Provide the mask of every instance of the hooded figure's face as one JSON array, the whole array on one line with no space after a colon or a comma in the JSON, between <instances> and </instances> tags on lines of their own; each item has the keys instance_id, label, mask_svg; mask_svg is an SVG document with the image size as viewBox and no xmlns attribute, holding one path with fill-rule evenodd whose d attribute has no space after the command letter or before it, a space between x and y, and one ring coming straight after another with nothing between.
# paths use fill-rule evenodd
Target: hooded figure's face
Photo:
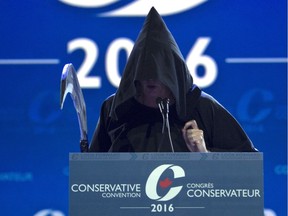
<instances>
[{"instance_id":1,"label":"hooded figure's face","mask_svg":"<svg viewBox=\"0 0 288 216\"><path fill-rule=\"evenodd\" d=\"M183 119L186 115L186 93L192 88L193 80L190 74L184 59L174 38L161 17L158 13L155 8L151 8L151 9L145 20L144 24L138 36L132 51L125 67L119 87L115 95L111 109L110 116L115 119L122 115L123 106L127 108L130 99L139 97L138 85L144 97L144 99L150 99L146 105L150 106L150 101L155 106L155 100L157 97L168 98L175 103L178 115ZM171 98L169 94L173 95Z\"/></svg>"},{"instance_id":2,"label":"hooded figure's face","mask_svg":"<svg viewBox=\"0 0 288 216\"><path fill-rule=\"evenodd\" d=\"M135 82L136 88L138 93L136 97L137 101L141 103L146 106L157 108L157 98L168 98L171 102L175 101L172 93L168 87L167 87L158 80L152 79L147 79L149 80L145 80L137 81Z\"/></svg>"}]
</instances>

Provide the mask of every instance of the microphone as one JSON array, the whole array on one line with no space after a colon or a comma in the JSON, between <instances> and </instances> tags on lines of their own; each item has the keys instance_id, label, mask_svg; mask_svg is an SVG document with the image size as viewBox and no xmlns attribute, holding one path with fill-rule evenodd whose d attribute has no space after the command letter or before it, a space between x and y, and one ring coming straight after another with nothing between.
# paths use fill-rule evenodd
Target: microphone
<instances>
[{"instance_id":1,"label":"microphone","mask_svg":"<svg viewBox=\"0 0 288 216\"><path fill-rule=\"evenodd\" d=\"M169 120L169 102L170 102L169 98L166 98L162 101L164 101L164 104L166 104L166 125L168 130L168 134L171 147L172 152L174 152L174 148L171 136L171 134Z\"/></svg>"},{"instance_id":2,"label":"microphone","mask_svg":"<svg viewBox=\"0 0 288 216\"><path fill-rule=\"evenodd\" d=\"M169 110L169 102L170 102L169 98L165 98L164 97L163 102L166 106L164 107L166 115L166 118L168 118Z\"/></svg>"},{"instance_id":3,"label":"microphone","mask_svg":"<svg viewBox=\"0 0 288 216\"><path fill-rule=\"evenodd\" d=\"M165 98L163 99L160 97L159 96L156 100L156 104L157 103L162 116L163 121L162 132L163 135L164 131L164 126L166 125L168 131L168 135L172 152L174 152L174 148L173 143L171 137L170 127L169 120L169 102L170 102L169 98Z\"/></svg>"},{"instance_id":4,"label":"microphone","mask_svg":"<svg viewBox=\"0 0 288 216\"><path fill-rule=\"evenodd\" d=\"M164 111L163 99L161 97L157 97L156 102L159 108L160 112L162 116L162 134L164 133L165 121L165 119L163 109Z\"/></svg>"},{"instance_id":5,"label":"microphone","mask_svg":"<svg viewBox=\"0 0 288 216\"><path fill-rule=\"evenodd\" d=\"M156 100L157 105L160 106L161 106L160 110L160 112L162 108L161 104L163 100L161 97L157 97Z\"/></svg>"}]
</instances>

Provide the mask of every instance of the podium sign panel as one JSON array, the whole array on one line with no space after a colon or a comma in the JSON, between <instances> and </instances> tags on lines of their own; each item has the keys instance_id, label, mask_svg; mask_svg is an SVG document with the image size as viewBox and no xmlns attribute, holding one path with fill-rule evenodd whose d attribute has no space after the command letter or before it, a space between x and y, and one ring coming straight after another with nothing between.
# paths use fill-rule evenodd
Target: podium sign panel
<instances>
[{"instance_id":1,"label":"podium sign panel","mask_svg":"<svg viewBox=\"0 0 288 216\"><path fill-rule=\"evenodd\" d=\"M92 216L96 215L107 216L130 216L165 215L169 216L190 215L205 216L209 215L218 216L228 215L239 216L254 216L263 215L264 209L263 170L263 153L71 153L69 163L70 167L69 209L71 216Z\"/></svg>"}]
</instances>

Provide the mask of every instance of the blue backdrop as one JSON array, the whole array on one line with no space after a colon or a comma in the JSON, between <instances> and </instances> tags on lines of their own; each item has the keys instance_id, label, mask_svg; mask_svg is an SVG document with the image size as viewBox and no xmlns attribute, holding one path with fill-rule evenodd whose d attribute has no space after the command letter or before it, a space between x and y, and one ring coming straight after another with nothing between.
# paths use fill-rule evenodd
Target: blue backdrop
<instances>
[{"instance_id":1,"label":"blue backdrop","mask_svg":"<svg viewBox=\"0 0 288 216\"><path fill-rule=\"evenodd\" d=\"M276 2L259 0L250 1L206 0L127 1L111 0L46 0L38 1L34 0L18 1L0 1L0 79L1 89L0 126L1 133L0 142L0 189L1 215L12 215L59 216L68 215L68 152L79 152L79 131L76 113L71 100L67 98L64 105L64 110L60 111L60 79L63 66L71 61L76 68L86 101L90 139L97 122L101 102L116 90L126 60L152 3L162 16L178 43L196 83L220 102L237 118L256 146L264 155L265 216L287 216L287 210L287 1L281 0Z\"/></svg>"}]
</instances>

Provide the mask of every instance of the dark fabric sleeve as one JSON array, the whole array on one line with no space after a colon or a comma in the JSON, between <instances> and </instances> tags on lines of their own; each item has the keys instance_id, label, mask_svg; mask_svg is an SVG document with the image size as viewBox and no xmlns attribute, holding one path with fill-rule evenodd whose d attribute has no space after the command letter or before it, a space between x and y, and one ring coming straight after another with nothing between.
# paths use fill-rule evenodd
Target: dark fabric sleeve
<instances>
[{"instance_id":1,"label":"dark fabric sleeve","mask_svg":"<svg viewBox=\"0 0 288 216\"><path fill-rule=\"evenodd\" d=\"M197 111L196 115L199 119L200 125L204 131L204 136L206 144L208 150L212 152L257 152L257 149L255 149L251 141L240 125L234 117L218 102L212 97L204 93L201 98L197 107Z\"/></svg>"},{"instance_id":2,"label":"dark fabric sleeve","mask_svg":"<svg viewBox=\"0 0 288 216\"><path fill-rule=\"evenodd\" d=\"M110 101L104 101L104 102L102 105L99 118L90 144L89 151L90 152L108 152L110 148L111 144L111 141L109 136L107 132L107 127L109 120Z\"/></svg>"}]
</instances>

